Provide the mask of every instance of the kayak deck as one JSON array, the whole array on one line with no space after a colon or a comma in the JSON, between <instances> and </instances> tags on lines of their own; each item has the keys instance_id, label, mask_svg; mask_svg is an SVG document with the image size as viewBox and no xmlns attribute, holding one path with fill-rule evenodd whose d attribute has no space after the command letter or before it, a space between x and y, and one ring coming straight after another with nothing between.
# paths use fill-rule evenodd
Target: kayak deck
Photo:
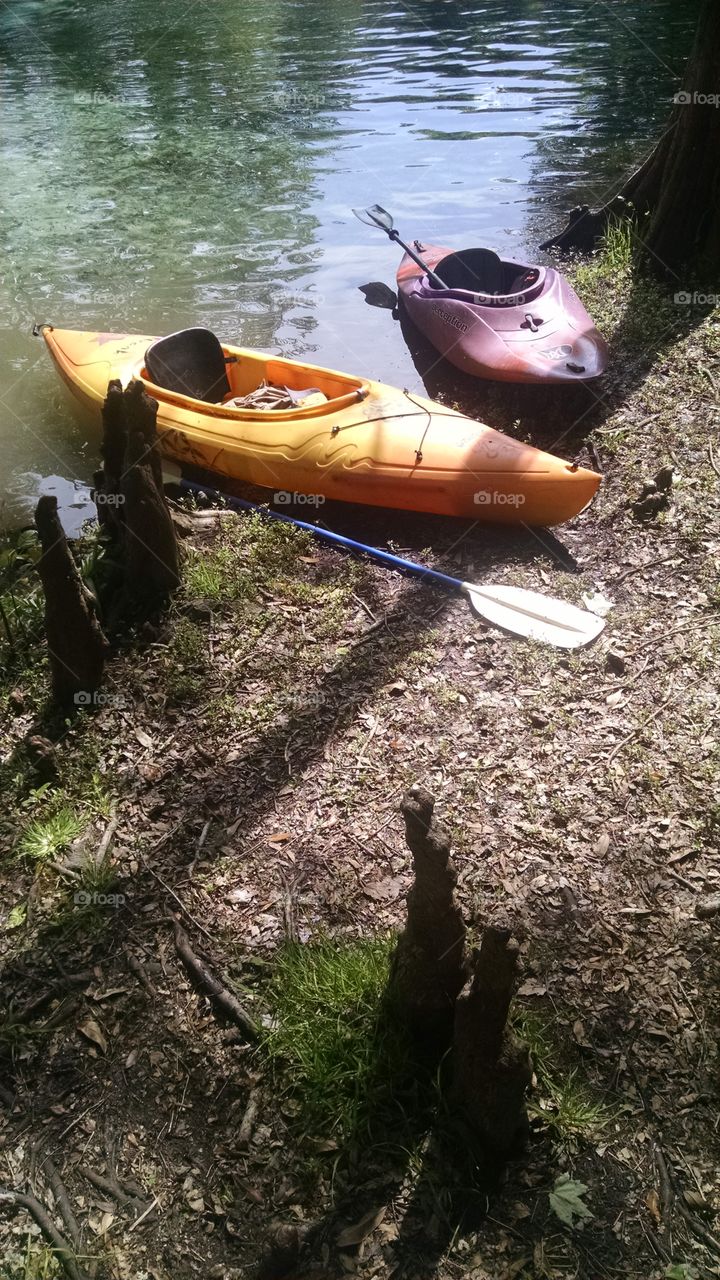
<instances>
[{"instance_id":1,"label":"kayak deck","mask_svg":"<svg viewBox=\"0 0 720 1280\"><path fill-rule=\"evenodd\" d=\"M421 397L375 381L226 344L221 347L229 391L220 402L208 402L159 385L148 377L146 351L158 340L151 336L79 332L46 326L41 330L51 355L72 396L98 419L110 379L140 379L158 403L157 426L162 453L175 461L282 493L292 492L341 501L512 524L555 525L573 517L592 499L601 480L597 474L514 440L462 414ZM228 401L254 392L263 381L301 393L314 389L326 398L318 402L279 410L230 406Z\"/></svg>"},{"instance_id":2,"label":"kayak deck","mask_svg":"<svg viewBox=\"0 0 720 1280\"><path fill-rule=\"evenodd\" d=\"M428 274L406 253L397 270L398 293L411 319L443 356L466 373L483 378L522 383L569 383L596 378L607 368L608 346L568 281L555 268L511 262L486 249L451 250L437 245L422 245L423 258L446 287L438 288Z\"/></svg>"}]
</instances>

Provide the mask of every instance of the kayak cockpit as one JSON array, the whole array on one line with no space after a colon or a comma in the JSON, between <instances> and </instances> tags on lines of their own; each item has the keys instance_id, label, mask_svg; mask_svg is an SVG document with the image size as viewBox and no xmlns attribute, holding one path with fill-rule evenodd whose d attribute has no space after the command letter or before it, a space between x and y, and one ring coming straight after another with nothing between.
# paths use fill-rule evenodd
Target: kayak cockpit
<instances>
[{"instance_id":1,"label":"kayak cockpit","mask_svg":"<svg viewBox=\"0 0 720 1280\"><path fill-rule=\"evenodd\" d=\"M424 288L436 295L440 296L449 289L454 293L462 295L465 300L488 306L508 306L521 305L537 295L542 289L545 273L544 268L526 265L501 259L498 254L488 248L470 248L448 254L434 265L434 272L446 287L445 291L434 285L431 275L423 280Z\"/></svg>"},{"instance_id":2,"label":"kayak cockpit","mask_svg":"<svg viewBox=\"0 0 720 1280\"><path fill-rule=\"evenodd\" d=\"M151 343L137 372L150 395L159 400L219 417L262 419L269 414L278 419L316 416L336 411L366 398L370 386L362 379L222 344L210 329L197 327L179 331Z\"/></svg>"}]
</instances>

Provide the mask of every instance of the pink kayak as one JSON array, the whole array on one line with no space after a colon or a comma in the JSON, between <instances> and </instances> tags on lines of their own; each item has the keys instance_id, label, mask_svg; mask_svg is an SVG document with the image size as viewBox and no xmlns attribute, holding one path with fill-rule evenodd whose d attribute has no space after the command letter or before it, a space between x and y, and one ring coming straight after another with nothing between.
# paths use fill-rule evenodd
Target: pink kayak
<instances>
[{"instance_id":1,"label":"pink kayak","mask_svg":"<svg viewBox=\"0 0 720 1280\"><path fill-rule=\"evenodd\" d=\"M469 375L504 381L528 383L569 383L596 378L607 368L608 346L569 283L553 268L506 261L485 247L458 251L414 241L414 247L423 260L423 267L406 251L397 273L398 293L410 319L444 357Z\"/></svg>"}]
</instances>

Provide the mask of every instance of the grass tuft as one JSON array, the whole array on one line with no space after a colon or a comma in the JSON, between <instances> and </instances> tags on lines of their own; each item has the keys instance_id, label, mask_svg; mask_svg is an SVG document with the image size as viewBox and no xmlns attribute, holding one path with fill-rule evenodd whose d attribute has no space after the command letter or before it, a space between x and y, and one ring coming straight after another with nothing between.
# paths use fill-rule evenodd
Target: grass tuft
<instances>
[{"instance_id":1,"label":"grass tuft","mask_svg":"<svg viewBox=\"0 0 720 1280\"><path fill-rule=\"evenodd\" d=\"M581 1078L577 1067L569 1071L563 1061L561 1051L553 1034L552 1024L539 1018L531 1012L523 1012L513 1020L515 1032L529 1045L538 1087L529 1104L529 1113L541 1119L560 1137L568 1137L586 1132L593 1133L603 1129L613 1119L613 1111L603 1099L598 1098L589 1084Z\"/></svg>"},{"instance_id":2,"label":"grass tuft","mask_svg":"<svg viewBox=\"0 0 720 1280\"><path fill-rule=\"evenodd\" d=\"M324 1129L344 1138L382 1108L395 1081L408 1061L408 1046L397 1019L389 1011L386 993L394 939L390 937L342 943L325 940L311 945L287 944L278 957L269 997L275 1017L264 1046L295 1097L301 1101L301 1122L307 1127Z\"/></svg>"},{"instance_id":3,"label":"grass tuft","mask_svg":"<svg viewBox=\"0 0 720 1280\"><path fill-rule=\"evenodd\" d=\"M19 848L20 855L38 863L43 863L52 859L75 839L82 831L84 823L74 811L67 806L62 806L46 818L39 818L32 821L26 829L20 841Z\"/></svg>"}]
</instances>

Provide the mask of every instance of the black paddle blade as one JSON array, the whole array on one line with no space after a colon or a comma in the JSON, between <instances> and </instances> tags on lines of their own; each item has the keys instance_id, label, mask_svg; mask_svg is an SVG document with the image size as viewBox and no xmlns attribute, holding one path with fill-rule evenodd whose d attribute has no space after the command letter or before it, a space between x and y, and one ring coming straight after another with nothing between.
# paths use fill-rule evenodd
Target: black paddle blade
<instances>
[{"instance_id":1,"label":"black paddle blade","mask_svg":"<svg viewBox=\"0 0 720 1280\"><path fill-rule=\"evenodd\" d=\"M363 293L367 304L371 306L385 309L394 310L397 305L397 294L385 284L382 282L371 282L367 284L359 287L359 291Z\"/></svg>"},{"instance_id":2,"label":"black paddle blade","mask_svg":"<svg viewBox=\"0 0 720 1280\"><path fill-rule=\"evenodd\" d=\"M389 233L393 230L394 224L392 215L380 206L375 204L365 209L361 209L353 208L352 211L357 218L364 223L371 226L379 227Z\"/></svg>"}]
</instances>

